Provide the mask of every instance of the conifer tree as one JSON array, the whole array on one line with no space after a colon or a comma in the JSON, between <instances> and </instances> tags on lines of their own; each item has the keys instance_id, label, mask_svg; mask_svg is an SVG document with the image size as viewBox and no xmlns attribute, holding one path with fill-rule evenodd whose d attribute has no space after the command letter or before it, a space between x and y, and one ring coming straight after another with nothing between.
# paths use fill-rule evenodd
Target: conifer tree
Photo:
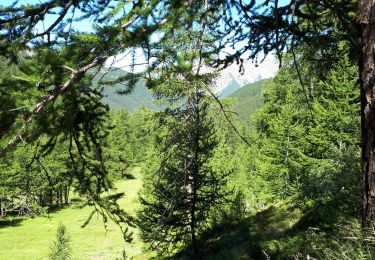
<instances>
[{"instance_id":1,"label":"conifer tree","mask_svg":"<svg viewBox=\"0 0 375 260\"><path fill-rule=\"evenodd\" d=\"M60 223L57 229L56 234L56 239L51 246L49 257L52 260L64 260L71 259L71 240L70 236L67 232L66 228L64 225Z\"/></svg>"},{"instance_id":2,"label":"conifer tree","mask_svg":"<svg viewBox=\"0 0 375 260\"><path fill-rule=\"evenodd\" d=\"M360 104L358 88L352 87L358 85L357 67L352 65L348 57L347 47L341 45L338 49L343 50L343 54L341 58L331 70L327 73L327 77L324 81L320 81L315 84L314 93L314 99L312 105L314 113L314 117L305 135L306 143L306 150L305 154L309 156L309 169L304 180L304 194L308 197L318 201L326 203L335 202L336 208L341 210L341 214L346 214L358 216L361 210L360 201L361 177L358 173L360 170L360 148L358 145L360 138L360 130L358 126L360 123L360 116L358 113Z\"/></svg>"},{"instance_id":3,"label":"conifer tree","mask_svg":"<svg viewBox=\"0 0 375 260\"><path fill-rule=\"evenodd\" d=\"M154 142L160 157L160 161L155 161L146 176L144 190L140 198L143 207L139 214L138 222L141 229L141 238L149 244L151 248L161 254L173 253L179 248L184 248L190 251L189 256L196 259L200 257L199 234L209 226L208 220L214 209L220 206L226 199L228 192L226 188L227 176L230 172L222 168L215 169L211 162L215 148L218 144L216 125L214 125L214 119L207 110L212 109L212 98L208 97L212 92L213 73L206 73L202 72L204 64L208 64L211 58L205 55L212 49L213 37L206 34L206 24L211 20L208 15L209 5L202 6L192 4L191 8L178 10L184 29L167 27L165 28L163 41L156 43L150 43L151 48L155 46L149 58L159 57L154 62L154 68L151 72L153 76L149 83L158 99L169 105L165 111L158 113L157 135ZM198 14L204 12L203 16Z\"/></svg>"},{"instance_id":4,"label":"conifer tree","mask_svg":"<svg viewBox=\"0 0 375 260\"><path fill-rule=\"evenodd\" d=\"M207 221L213 209L224 202L227 194L226 187L226 178L229 172L223 171L215 171L210 161L213 156L214 150L218 143L213 122L207 110L210 104L200 91L189 95L186 107L159 113L161 123L158 127L158 135L155 140L156 149L160 154L160 158L146 175L144 191L141 197L142 209L139 215L139 225L141 229L141 236L144 241L149 243L151 248L161 253L170 253L180 246L190 246L192 256L198 256L199 250L198 239L200 234L208 225Z\"/></svg>"},{"instance_id":5,"label":"conifer tree","mask_svg":"<svg viewBox=\"0 0 375 260\"><path fill-rule=\"evenodd\" d=\"M310 98L306 102L306 96L303 90L299 85L298 76L293 66L293 62L289 59L279 71L273 80L269 81L265 84L264 95L265 104L254 116L255 124L260 135L260 141L256 146L258 150L254 164L255 169L252 173L250 179L260 180L260 184L256 181L250 184L251 188L254 192L254 196L259 197L259 203L263 204L292 197L297 198L300 194L302 178L306 170L306 165L305 158L300 154L304 154L306 150L306 140L305 142L306 129L311 121Z\"/></svg>"},{"instance_id":6,"label":"conifer tree","mask_svg":"<svg viewBox=\"0 0 375 260\"><path fill-rule=\"evenodd\" d=\"M285 66L279 71L273 83L266 86L265 95L265 106L257 112L255 119L260 135L259 151L255 171L251 178L261 178L262 191L258 185L251 188L256 190L255 196L262 196L263 202L273 201L294 195L294 199L316 204L320 207L332 207L332 203L336 209L342 209L341 214L348 214L352 216L358 214L359 208L352 205L359 205L359 177L357 173L359 169L359 149L357 145L359 138L359 130L356 126L359 122L358 110L359 104L357 89L353 88L357 80L355 66L351 66L345 46L340 46L343 56L336 65L327 73L327 77L323 80L311 77L309 84L309 99L311 111L309 109L302 89L298 88L299 80L293 65ZM309 65L297 60L301 65L302 69ZM333 209L331 218L334 219Z\"/></svg>"}]
</instances>

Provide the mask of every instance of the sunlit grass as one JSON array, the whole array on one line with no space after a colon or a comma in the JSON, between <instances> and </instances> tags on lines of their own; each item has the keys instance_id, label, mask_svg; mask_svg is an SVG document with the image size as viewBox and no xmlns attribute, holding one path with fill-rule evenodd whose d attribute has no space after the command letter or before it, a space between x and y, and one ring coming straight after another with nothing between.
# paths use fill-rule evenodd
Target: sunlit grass
<instances>
[{"instance_id":1,"label":"sunlit grass","mask_svg":"<svg viewBox=\"0 0 375 260\"><path fill-rule=\"evenodd\" d=\"M137 255L142 259L142 244L137 236L136 229L133 236L134 240L131 244L127 243L125 244L119 229L113 222L109 224L106 231L101 217L95 214L91 222L84 228L80 228L88 217L92 210L90 207L80 208L72 206L61 210L44 217L39 217L32 219L25 219L12 226L8 226L0 227L0 259L46 259L48 255L50 245L55 238L56 230L59 223L65 224L72 241L72 259L114 259L120 256L124 247L128 256L133 256ZM121 207L129 213L133 215L138 207L137 194L141 186L140 169L137 168L132 171L135 179L120 181L116 183L118 192L124 192L125 196L118 201Z\"/></svg>"}]
</instances>

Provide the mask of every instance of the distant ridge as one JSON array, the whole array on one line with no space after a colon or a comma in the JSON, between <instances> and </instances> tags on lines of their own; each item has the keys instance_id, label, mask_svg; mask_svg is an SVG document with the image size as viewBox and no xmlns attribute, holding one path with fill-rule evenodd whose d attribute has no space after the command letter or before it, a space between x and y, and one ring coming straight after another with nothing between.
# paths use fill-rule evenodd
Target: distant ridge
<instances>
[{"instance_id":1,"label":"distant ridge","mask_svg":"<svg viewBox=\"0 0 375 260\"><path fill-rule=\"evenodd\" d=\"M160 110L159 106L153 103L153 97L151 91L145 87L145 80L141 79L136 84L131 93L127 94L120 94L117 92L126 90L126 86L119 83L112 86L105 86L102 93L104 97L104 101L108 104L111 109L121 109L125 108L131 113L138 111L142 107L152 110ZM109 71L104 69L95 76L93 80L93 84L98 83L99 79L106 80L113 80L117 78L122 77L129 73L121 69L116 68Z\"/></svg>"},{"instance_id":2,"label":"distant ridge","mask_svg":"<svg viewBox=\"0 0 375 260\"><path fill-rule=\"evenodd\" d=\"M219 96L220 98L224 98L229 96L233 93L241 88L240 84L239 84L233 76L233 75L229 73L227 76L228 77L226 80L220 79L223 80L222 84L224 85L220 92L221 92Z\"/></svg>"},{"instance_id":3,"label":"distant ridge","mask_svg":"<svg viewBox=\"0 0 375 260\"><path fill-rule=\"evenodd\" d=\"M241 120L248 121L251 115L252 115L259 109L263 106L264 100L263 93L263 89L266 83L272 79L265 79L252 83L246 85L229 95L230 98L235 98L236 102L234 109L239 116Z\"/></svg>"},{"instance_id":4,"label":"distant ridge","mask_svg":"<svg viewBox=\"0 0 375 260\"><path fill-rule=\"evenodd\" d=\"M145 88L145 80L140 80L136 85L130 94L123 94L121 95L117 93L117 91L125 88L122 86L109 86L105 87L103 93L105 102L109 105L111 109L120 109L125 108L131 113L138 111L142 107L152 110L160 110L159 106L153 103L153 98L152 94L149 89Z\"/></svg>"},{"instance_id":5,"label":"distant ridge","mask_svg":"<svg viewBox=\"0 0 375 260\"><path fill-rule=\"evenodd\" d=\"M153 102L154 98L151 91L145 86L145 80L141 79L136 84L136 85L130 94L125 94L121 95L116 92L126 89L126 86L120 84L116 84L113 86L105 86L103 92L104 97L104 101L109 105L111 109L120 109L125 108L131 113L138 111L142 107L152 110L160 110L162 107L158 105ZM233 94L237 91L241 90L240 84L236 81L234 77L230 74L226 80L222 82L223 86L221 90L220 98L224 98L229 96ZM104 70L97 74L93 80L94 84L101 78L103 77L104 80L112 80L127 75L125 74L129 73L121 69L115 69L108 71Z\"/></svg>"}]
</instances>

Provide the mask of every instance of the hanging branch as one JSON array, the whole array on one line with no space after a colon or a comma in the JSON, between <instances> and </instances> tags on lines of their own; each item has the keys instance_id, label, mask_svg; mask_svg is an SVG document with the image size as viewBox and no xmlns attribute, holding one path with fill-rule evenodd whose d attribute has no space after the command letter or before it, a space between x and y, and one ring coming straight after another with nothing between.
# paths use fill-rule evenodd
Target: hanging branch
<instances>
[{"instance_id":1,"label":"hanging branch","mask_svg":"<svg viewBox=\"0 0 375 260\"><path fill-rule=\"evenodd\" d=\"M202 84L204 87L214 99L218 105L226 120L239 138L243 141L250 147L252 147L252 145L239 131L228 116L227 113L228 111L225 110L224 106L220 100L218 98L211 90L210 88L203 83ZM237 113L235 112L229 111L236 114L237 116Z\"/></svg>"},{"instance_id":2,"label":"hanging branch","mask_svg":"<svg viewBox=\"0 0 375 260\"><path fill-rule=\"evenodd\" d=\"M234 131L240 138L242 140L250 147L251 147L251 145L249 141L242 135L234 125L228 116L226 111L223 105L216 95L211 91L210 87L205 84L202 81L202 86L205 88L218 104L220 109L224 116L226 120ZM198 76L200 72L200 70L203 65L202 50L202 46L201 42L203 37L207 21L208 2L209 1L205 0L205 12L203 18L202 26L200 32L200 36L198 40L197 48L199 49L199 59L198 66L196 74ZM233 112L234 113L237 115L237 113Z\"/></svg>"},{"instance_id":3,"label":"hanging branch","mask_svg":"<svg viewBox=\"0 0 375 260\"><path fill-rule=\"evenodd\" d=\"M33 118L39 114L44 108L46 104L53 101L57 99L58 96L72 86L78 78L88 71L88 70L104 63L108 56L104 56L98 58L91 63L77 70L73 70L69 78L63 85L59 85L54 88L51 93L44 97L35 105L33 110L31 114L25 119L22 126L15 136L11 139L1 153L7 150L12 146L18 143L22 139L21 135L27 126L32 122Z\"/></svg>"},{"instance_id":4,"label":"hanging branch","mask_svg":"<svg viewBox=\"0 0 375 260\"><path fill-rule=\"evenodd\" d=\"M278 9L278 0L275 0L274 6L275 20L276 27L275 30L275 45L276 53L278 57L279 63L279 68L283 67L282 66L282 61L283 57L281 48L279 42L279 31L280 21Z\"/></svg>"},{"instance_id":5,"label":"hanging branch","mask_svg":"<svg viewBox=\"0 0 375 260\"><path fill-rule=\"evenodd\" d=\"M292 34L291 47L291 51L293 58L293 63L295 67L298 77L300 84L302 88L303 92L311 117L312 119L313 117L313 111L311 106L310 101L308 97L306 92L306 88L304 83L302 79L302 76L297 63L296 55L294 51L295 30L296 27L295 25L293 28ZM298 0L295 0L295 3L294 8L292 14L292 21L294 21L295 14L295 10L298 3Z\"/></svg>"},{"instance_id":6,"label":"hanging branch","mask_svg":"<svg viewBox=\"0 0 375 260\"><path fill-rule=\"evenodd\" d=\"M50 42L50 36L49 36L52 31L64 18L68 12L71 6L72 7L75 1L71 0L70 1L66 3L63 7L63 9L59 15L59 17L52 23L48 29L41 33L33 35L33 39L34 38L40 37L46 35L48 36L48 42ZM27 36L26 34L25 36Z\"/></svg>"}]
</instances>

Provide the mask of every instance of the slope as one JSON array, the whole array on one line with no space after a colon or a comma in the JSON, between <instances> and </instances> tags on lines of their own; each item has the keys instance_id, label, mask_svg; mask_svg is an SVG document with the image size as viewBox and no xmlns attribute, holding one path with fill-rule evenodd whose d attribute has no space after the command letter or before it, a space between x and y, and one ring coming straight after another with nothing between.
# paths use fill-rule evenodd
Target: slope
<instances>
[{"instance_id":1,"label":"slope","mask_svg":"<svg viewBox=\"0 0 375 260\"><path fill-rule=\"evenodd\" d=\"M136 84L136 85L130 94L120 94L117 92L126 90L126 85L119 83L112 86L104 86L103 93L104 97L104 101L109 105L111 109L121 109L125 108L131 113L138 111L142 107L152 110L159 110L163 107L154 103L154 98L151 91L145 86L145 80L141 79ZM225 80L221 80L220 85L220 98L224 98L229 96L235 92L241 89L239 84L230 73ZM116 78L123 77L129 73L123 70L115 68L109 71L104 69L95 76L92 82L95 84L101 79L104 81L107 80L115 80Z\"/></svg>"},{"instance_id":2,"label":"slope","mask_svg":"<svg viewBox=\"0 0 375 260\"><path fill-rule=\"evenodd\" d=\"M127 88L126 84L119 83L112 85L114 86L105 85L103 90L104 100L110 107L112 109L121 109L125 108L131 113L138 111L141 107L145 107L151 110L157 110L161 108L153 102L153 98L152 94L150 90L146 88L145 84L145 80L141 79L136 84L131 93L127 94L119 94L118 92L125 91ZM115 68L110 70L106 69L102 69L100 72L96 74L92 81L93 85L97 84L101 79L103 83L107 80L115 80L125 76L129 73L121 69Z\"/></svg>"},{"instance_id":3,"label":"slope","mask_svg":"<svg viewBox=\"0 0 375 260\"><path fill-rule=\"evenodd\" d=\"M222 90L221 88L220 98L224 98L229 96L241 88L240 84L238 83L231 73L227 73L229 74L225 76L225 79L222 77L217 80L221 82L221 84L218 82L216 84L221 86Z\"/></svg>"},{"instance_id":4,"label":"slope","mask_svg":"<svg viewBox=\"0 0 375 260\"><path fill-rule=\"evenodd\" d=\"M130 94L123 94L121 95L117 93L120 90L124 89L124 87L117 84L113 86L109 86L105 87L103 93L105 102L109 105L111 109L120 109L125 108L131 113L138 111L142 106L151 110L158 110L161 108L153 102L153 98L152 94L149 89L145 88L145 80L141 80L136 83L136 85L133 90Z\"/></svg>"},{"instance_id":5,"label":"slope","mask_svg":"<svg viewBox=\"0 0 375 260\"><path fill-rule=\"evenodd\" d=\"M254 83L247 84L240 89L231 94L229 97L235 99L234 111L238 114L240 119L244 121L248 121L250 116L256 112L256 111L262 107L264 101L263 96L263 89L265 85L270 79L264 79L266 80L261 80Z\"/></svg>"}]
</instances>

